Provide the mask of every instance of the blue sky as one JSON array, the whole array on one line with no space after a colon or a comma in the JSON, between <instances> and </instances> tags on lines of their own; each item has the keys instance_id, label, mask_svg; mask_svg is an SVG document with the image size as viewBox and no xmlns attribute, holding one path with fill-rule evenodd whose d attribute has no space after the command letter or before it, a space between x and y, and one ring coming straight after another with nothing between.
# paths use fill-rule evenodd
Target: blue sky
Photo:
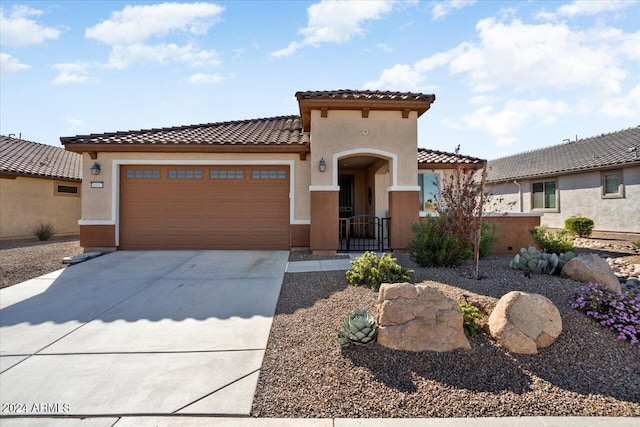
<instances>
[{"instance_id":1,"label":"blue sky","mask_svg":"<svg viewBox=\"0 0 640 427\"><path fill-rule=\"evenodd\" d=\"M294 94L299 90L366 89L435 93L436 101L419 121L419 146L452 152L458 144L464 154L491 159L554 144L640 125L640 2L634 1L336 1L172 1L2 1L0 29L0 134L19 134L31 140L59 146L60 136L299 114Z\"/></svg>"}]
</instances>

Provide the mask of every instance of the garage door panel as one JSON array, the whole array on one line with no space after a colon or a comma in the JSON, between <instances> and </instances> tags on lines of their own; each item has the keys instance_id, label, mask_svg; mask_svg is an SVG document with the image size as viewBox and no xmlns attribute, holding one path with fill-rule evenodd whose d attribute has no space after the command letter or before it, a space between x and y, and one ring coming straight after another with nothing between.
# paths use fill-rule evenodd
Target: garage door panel
<instances>
[{"instance_id":1,"label":"garage door panel","mask_svg":"<svg viewBox=\"0 0 640 427\"><path fill-rule=\"evenodd\" d=\"M122 249L289 249L289 173L286 167L231 166L221 173L219 167L159 166L123 166L121 173L120 204L120 245ZM201 169L201 178L169 179L169 171L187 171ZM262 177L286 177L282 179L267 178L253 179L252 170L259 170ZM183 177L189 172L172 172L175 178L181 173ZM136 179L127 179L127 172L131 176L138 175Z\"/></svg>"}]
</instances>

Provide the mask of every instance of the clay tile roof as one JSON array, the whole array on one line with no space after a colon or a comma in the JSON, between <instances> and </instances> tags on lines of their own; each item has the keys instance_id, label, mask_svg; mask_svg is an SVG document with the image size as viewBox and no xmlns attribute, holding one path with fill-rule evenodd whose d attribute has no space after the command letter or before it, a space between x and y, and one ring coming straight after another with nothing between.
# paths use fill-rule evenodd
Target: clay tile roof
<instances>
[{"instance_id":1,"label":"clay tile roof","mask_svg":"<svg viewBox=\"0 0 640 427\"><path fill-rule=\"evenodd\" d=\"M478 158L451 153L433 150L422 148L418 148L418 165L453 165L457 164L468 165L482 165L485 161L485 160Z\"/></svg>"},{"instance_id":2,"label":"clay tile roof","mask_svg":"<svg viewBox=\"0 0 640 427\"><path fill-rule=\"evenodd\" d=\"M500 181L572 173L633 164L640 165L640 126L632 128L544 148L518 154L494 160L488 161L488 181Z\"/></svg>"},{"instance_id":3,"label":"clay tile roof","mask_svg":"<svg viewBox=\"0 0 640 427\"><path fill-rule=\"evenodd\" d=\"M10 175L31 176L81 181L82 155L67 151L58 147L0 135L0 173Z\"/></svg>"},{"instance_id":4,"label":"clay tile roof","mask_svg":"<svg viewBox=\"0 0 640 427\"><path fill-rule=\"evenodd\" d=\"M338 90L331 91L304 91L295 93L298 99L333 99L356 100L387 100L410 101L434 101L434 95L428 94L405 92L375 91Z\"/></svg>"},{"instance_id":5,"label":"clay tile roof","mask_svg":"<svg viewBox=\"0 0 640 427\"><path fill-rule=\"evenodd\" d=\"M303 132L299 116L281 116L276 117L193 125L174 127L147 129L110 133L82 135L60 138L63 145L71 143L92 144L118 144L122 145L137 144L162 145L222 145L226 144L237 145L275 144L300 145L309 144L309 133Z\"/></svg>"}]
</instances>

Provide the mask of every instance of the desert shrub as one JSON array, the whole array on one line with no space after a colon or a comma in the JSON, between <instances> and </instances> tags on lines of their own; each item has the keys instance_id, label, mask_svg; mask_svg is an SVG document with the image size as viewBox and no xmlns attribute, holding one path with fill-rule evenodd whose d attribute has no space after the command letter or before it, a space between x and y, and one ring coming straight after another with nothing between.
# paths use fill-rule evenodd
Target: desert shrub
<instances>
[{"instance_id":1,"label":"desert shrub","mask_svg":"<svg viewBox=\"0 0 640 427\"><path fill-rule=\"evenodd\" d=\"M565 229L575 235L582 238L589 237L593 231L594 225L594 221L588 218L579 216L573 216L566 219L565 222Z\"/></svg>"},{"instance_id":2,"label":"desert shrub","mask_svg":"<svg viewBox=\"0 0 640 427\"><path fill-rule=\"evenodd\" d=\"M396 259L390 254L385 254L378 258L374 252L365 252L364 254L351 261L352 268L346 272L346 276L350 284L355 286L362 285L366 285L377 291L382 283L391 283L406 282L411 280L410 275L414 271L403 267L396 263Z\"/></svg>"},{"instance_id":3,"label":"desert shrub","mask_svg":"<svg viewBox=\"0 0 640 427\"><path fill-rule=\"evenodd\" d=\"M493 247L496 243L498 239L496 235L496 225L492 223L486 221L482 223L481 230L481 236L479 244L479 254L480 258L484 258L490 255Z\"/></svg>"},{"instance_id":4,"label":"desert shrub","mask_svg":"<svg viewBox=\"0 0 640 427\"><path fill-rule=\"evenodd\" d=\"M593 283L588 283L580 288L569 300L570 307L583 311L587 315L618 334L617 338L621 340L629 340L631 344L640 346L640 295L624 288L621 292L614 292L598 285Z\"/></svg>"},{"instance_id":5,"label":"desert shrub","mask_svg":"<svg viewBox=\"0 0 640 427\"><path fill-rule=\"evenodd\" d=\"M640 248L640 240L632 243L634 244L637 248Z\"/></svg>"},{"instance_id":6,"label":"desert shrub","mask_svg":"<svg viewBox=\"0 0 640 427\"><path fill-rule=\"evenodd\" d=\"M460 299L459 305L463 315L463 325L464 331L467 336L471 336L475 335L479 332L480 328L477 322L482 317L480 312L478 308Z\"/></svg>"},{"instance_id":7,"label":"desert shrub","mask_svg":"<svg viewBox=\"0 0 640 427\"><path fill-rule=\"evenodd\" d=\"M54 225L48 222L42 222L33 228L32 233L41 241L46 241L50 239L55 233L55 229Z\"/></svg>"},{"instance_id":8,"label":"desert shrub","mask_svg":"<svg viewBox=\"0 0 640 427\"><path fill-rule=\"evenodd\" d=\"M407 246L411 253L411 257L416 263L422 267L456 267L466 260L471 259L473 252L471 247L457 237L457 235L445 232L443 227L445 219L441 216L437 217L426 217L422 223L413 223L411 226L413 237Z\"/></svg>"},{"instance_id":9,"label":"desert shrub","mask_svg":"<svg viewBox=\"0 0 640 427\"><path fill-rule=\"evenodd\" d=\"M574 240L572 234L565 230L559 230L554 233L548 231L546 225L542 225L533 228L530 232L534 240L543 251L553 253L559 255L566 252L572 252L574 249Z\"/></svg>"}]
</instances>

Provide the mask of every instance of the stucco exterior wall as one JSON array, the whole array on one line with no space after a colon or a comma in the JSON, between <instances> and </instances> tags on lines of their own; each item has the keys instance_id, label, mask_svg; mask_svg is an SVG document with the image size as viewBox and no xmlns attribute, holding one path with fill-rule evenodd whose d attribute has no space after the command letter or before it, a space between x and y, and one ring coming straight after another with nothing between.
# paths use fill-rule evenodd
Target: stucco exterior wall
<instances>
[{"instance_id":1,"label":"stucco exterior wall","mask_svg":"<svg viewBox=\"0 0 640 427\"><path fill-rule=\"evenodd\" d=\"M115 170L118 164L125 162L129 164L164 164L224 165L263 163L288 165L293 162L291 174L293 188L292 195L294 208L291 222L301 224L308 223L310 219L309 170L310 165L309 156L303 162L298 154L268 153L263 154L257 153L152 153L104 152L99 154L96 160L91 159L87 153L83 154L83 186L82 221L93 223L115 224L117 213L117 206L113 205L114 195L118 185L118 175ZM97 176L91 175L90 169L96 161L101 165L101 173ZM91 182L102 181L105 188L91 188Z\"/></svg>"},{"instance_id":2,"label":"stucco exterior wall","mask_svg":"<svg viewBox=\"0 0 640 427\"><path fill-rule=\"evenodd\" d=\"M50 223L54 225L56 235L75 235L79 233L78 219L80 219L81 203L80 195L61 194L55 195L56 184L67 185L79 185L80 183L28 177L17 177L13 179L0 179L0 238L18 238L33 237L32 229L41 223Z\"/></svg>"},{"instance_id":3,"label":"stucco exterior wall","mask_svg":"<svg viewBox=\"0 0 640 427\"><path fill-rule=\"evenodd\" d=\"M337 186L337 158L350 156L338 154L352 151L356 155L375 155L379 152L392 153L397 156L397 164L390 163L391 186L416 186L417 166L416 158L417 146L417 112L410 112L409 117L404 119L400 111L371 111L368 118L363 118L361 111L328 110L328 116L323 118L319 110L311 110L311 165L317 165L311 168L311 186ZM328 166L326 172L320 172L317 166L323 157ZM380 154L380 158L385 158L384 154Z\"/></svg>"},{"instance_id":4,"label":"stucco exterior wall","mask_svg":"<svg viewBox=\"0 0 640 427\"><path fill-rule=\"evenodd\" d=\"M558 179L558 212L544 211L541 223L553 228L564 228L564 221L574 215L582 215L594 220L596 231L620 232L625 233L640 233L640 166L623 168L623 177L625 198L603 198L601 194L601 171L590 172L560 176L555 178L545 178L541 180ZM504 199L500 206L501 211L519 212L519 200L518 187L511 182L494 185L492 189L495 199L498 195ZM537 212L532 207L531 184L534 180L517 180L522 189L523 212ZM513 206L507 206L508 201L515 202Z\"/></svg>"}]
</instances>

